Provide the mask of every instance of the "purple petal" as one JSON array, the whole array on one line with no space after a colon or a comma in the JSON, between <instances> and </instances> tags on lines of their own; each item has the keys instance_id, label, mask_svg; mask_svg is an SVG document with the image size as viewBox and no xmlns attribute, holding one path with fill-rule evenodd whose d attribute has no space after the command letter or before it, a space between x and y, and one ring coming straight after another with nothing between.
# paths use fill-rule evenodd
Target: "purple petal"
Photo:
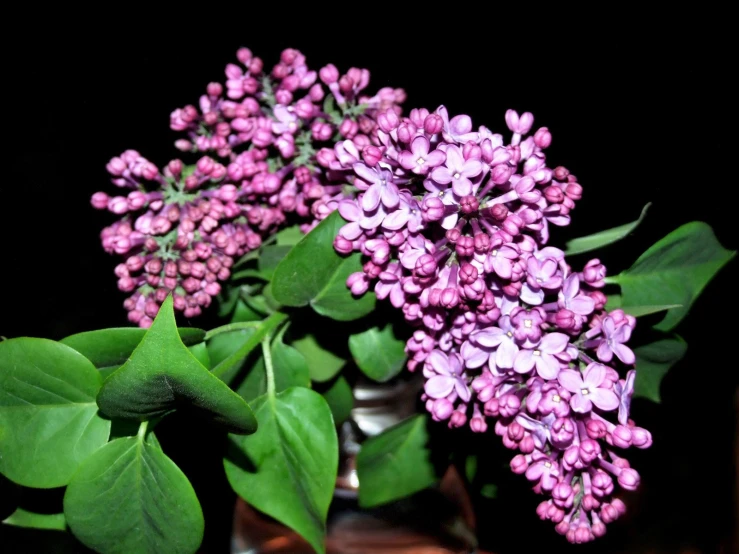
<instances>
[{"instance_id":1,"label":"purple petal","mask_svg":"<svg viewBox=\"0 0 739 554\"><path fill-rule=\"evenodd\" d=\"M579 291L579 277L575 274L573 274L565 280L563 287L562 292L565 298L570 299L575 297Z\"/></svg>"},{"instance_id":2,"label":"purple petal","mask_svg":"<svg viewBox=\"0 0 739 554\"><path fill-rule=\"evenodd\" d=\"M352 166L356 174L362 179L366 181L370 184L375 184L378 180L378 175L376 171L366 166L366 164L358 162Z\"/></svg>"},{"instance_id":3,"label":"purple petal","mask_svg":"<svg viewBox=\"0 0 739 554\"><path fill-rule=\"evenodd\" d=\"M389 209L392 209L397 207L399 203L399 193L398 189L396 185L392 183L387 183L386 185L381 187L380 193L382 202L385 207Z\"/></svg>"},{"instance_id":4,"label":"purple petal","mask_svg":"<svg viewBox=\"0 0 739 554\"><path fill-rule=\"evenodd\" d=\"M374 210L378 207L380 203L380 199L383 187L378 184L372 184L363 195L362 202L362 207L365 212L370 212Z\"/></svg>"},{"instance_id":5,"label":"purple petal","mask_svg":"<svg viewBox=\"0 0 739 554\"><path fill-rule=\"evenodd\" d=\"M352 241L356 240L363 232L363 231L357 222L350 222L345 225L340 229L339 234L346 239Z\"/></svg>"},{"instance_id":6,"label":"purple petal","mask_svg":"<svg viewBox=\"0 0 739 554\"><path fill-rule=\"evenodd\" d=\"M524 349L519 352L516 357L514 361L513 368L517 373L522 373L522 374L530 372L533 368L535 364L534 356L532 350Z\"/></svg>"},{"instance_id":7,"label":"purple petal","mask_svg":"<svg viewBox=\"0 0 739 554\"><path fill-rule=\"evenodd\" d=\"M589 395L590 401L602 410L609 411L615 410L619 405L618 396L613 391L609 389L597 388Z\"/></svg>"},{"instance_id":8,"label":"purple petal","mask_svg":"<svg viewBox=\"0 0 739 554\"><path fill-rule=\"evenodd\" d=\"M390 293L390 301L392 305L396 308L402 308L406 301L406 297L401 286L398 282L393 288Z\"/></svg>"},{"instance_id":9,"label":"purple petal","mask_svg":"<svg viewBox=\"0 0 739 554\"><path fill-rule=\"evenodd\" d=\"M452 180L452 173L447 167L441 166L434 169L430 174L431 179L436 182L440 184L449 184Z\"/></svg>"},{"instance_id":10,"label":"purple petal","mask_svg":"<svg viewBox=\"0 0 739 554\"><path fill-rule=\"evenodd\" d=\"M437 375L429 379L425 384L424 390L429 397L437 399L438 398L442 398L448 396L454 388L456 379L448 376Z\"/></svg>"},{"instance_id":11,"label":"purple petal","mask_svg":"<svg viewBox=\"0 0 739 554\"><path fill-rule=\"evenodd\" d=\"M540 479L544 472L545 467L543 463L535 463L527 469L525 474L527 478L532 481L536 481Z\"/></svg>"},{"instance_id":12,"label":"purple petal","mask_svg":"<svg viewBox=\"0 0 739 554\"><path fill-rule=\"evenodd\" d=\"M453 213L443 218L441 226L445 229L449 229L453 228L456 224L458 219L458 213Z\"/></svg>"},{"instance_id":13,"label":"purple petal","mask_svg":"<svg viewBox=\"0 0 739 554\"><path fill-rule=\"evenodd\" d=\"M532 290L527 283L524 283L520 294L520 299L525 302L532 305L536 306L542 304L544 297L544 293L542 290L536 291Z\"/></svg>"},{"instance_id":14,"label":"purple petal","mask_svg":"<svg viewBox=\"0 0 739 554\"><path fill-rule=\"evenodd\" d=\"M606 367L598 363L594 363L589 365L589 366L585 372L583 380L583 388L598 388L603 382L607 375Z\"/></svg>"},{"instance_id":15,"label":"purple petal","mask_svg":"<svg viewBox=\"0 0 739 554\"><path fill-rule=\"evenodd\" d=\"M613 356L613 353L610 347L604 339L598 346L596 353L598 359L604 362L610 362Z\"/></svg>"},{"instance_id":16,"label":"purple petal","mask_svg":"<svg viewBox=\"0 0 739 554\"><path fill-rule=\"evenodd\" d=\"M580 393L582 388L584 388L584 383L580 372L572 369L566 369L560 371L557 377L559 384L568 391L572 393Z\"/></svg>"},{"instance_id":17,"label":"purple petal","mask_svg":"<svg viewBox=\"0 0 739 554\"><path fill-rule=\"evenodd\" d=\"M426 364L431 366L437 373L444 375L450 375L450 371L448 359L446 355L442 352L438 350L433 350L426 359Z\"/></svg>"},{"instance_id":18,"label":"purple petal","mask_svg":"<svg viewBox=\"0 0 739 554\"><path fill-rule=\"evenodd\" d=\"M341 216L346 220L350 222L355 222L359 220L362 214L360 209L356 202L356 201L347 199L341 201L338 206L338 210Z\"/></svg>"},{"instance_id":19,"label":"purple petal","mask_svg":"<svg viewBox=\"0 0 739 554\"><path fill-rule=\"evenodd\" d=\"M412 140L411 147L413 154L417 159L419 157L426 158L429 151L430 143L428 139L424 135L419 135Z\"/></svg>"},{"instance_id":20,"label":"purple petal","mask_svg":"<svg viewBox=\"0 0 739 554\"><path fill-rule=\"evenodd\" d=\"M611 348L615 354L624 364L631 365L635 363L635 355L632 350L628 347L622 344L616 343L611 345Z\"/></svg>"},{"instance_id":21,"label":"purple petal","mask_svg":"<svg viewBox=\"0 0 739 554\"><path fill-rule=\"evenodd\" d=\"M359 222L359 225L364 229L376 229L382 222L386 214L382 209L378 209L375 214L368 217L362 217Z\"/></svg>"},{"instance_id":22,"label":"purple petal","mask_svg":"<svg viewBox=\"0 0 739 554\"><path fill-rule=\"evenodd\" d=\"M466 367L472 369L478 368L485 364L489 357L489 353L476 347L467 340L461 347L461 353L465 361Z\"/></svg>"},{"instance_id":23,"label":"purple petal","mask_svg":"<svg viewBox=\"0 0 739 554\"><path fill-rule=\"evenodd\" d=\"M482 164L479 160L471 159L466 161L462 170L460 174L466 177L475 177L481 173L483 168Z\"/></svg>"},{"instance_id":24,"label":"purple petal","mask_svg":"<svg viewBox=\"0 0 739 554\"><path fill-rule=\"evenodd\" d=\"M549 333L544 336L538 348L541 351L550 354L554 354L559 353L565 350L569 342L569 337L562 333L555 333Z\"/></svg>"},{"instance_id":25,"label":"purple petal","mask_svg":"<svg viewBox=\"0 0 739 554\"><path fill-rule=\"evenodd\" d=\"M462 379L455 379L455 390L462 401L469 402L471 395L471 391L467 386Z\"/></svg>"},{"instance_id":26,"label":"purple petal","mask_svg":"<svg viewBox=\"0 0 739 554\"><path fill-rule=\"evenodd\" d=\"M445 162L446 160L446 154L442 151L437 149L430 153L426 157L426 165L430 167L435 167Z\"/></svg>"},{"instance_id":27,"label":"purple petal","mask_svg":"<svg viewBox=\"0 0 739 554\"><path fill-rule=\"evenodd\" d=\"M519 352L518 346L511 340L503 340L496 351L495 364L498 367L502 369L510 369L513 367L515 359Z\"/></svg>"},{"instance_id":28,"label":"purple petal","mask_svg":"<svg viewBox=\"0 0 739 554\"><path fill-rule=\"evenodd\" d=\"M580 295L573 298L569 301L569 308L575 313L579 315L588 315L593 312L595 307L595 303L593 299L587 296Z\"/></svg>"},{"instance_id":29,"label":"purple petal","mask_svg":"<svg viewBox=\"0 0 739 554\"><path fill-rule=\"evenodd\" d=\"M393 212L386 217L383 221L382 225L385 229L392 230L397 230L403 227L408 221L410 214L407 210L400 209Z\"/></svg>"},{"instance_id":30,"label":"purple petal","mask_svg":"<svg viewBox=\"0 0 739 554\"><path fill-rule=\"evenodd\" d=\"M631 328L628 324L623 324L613 333L612 337L615 342L622 343L627 343L631 335Z\"/></svg>"},{"instance_id":31,"label":"purple petal","mask_svg":"<svg viewBox=\"0 0 739 554\"><path fill-rule=\"evenodd\" d=\"M590 400L581 393L573 395L570 401L570 405L575 412L582 413L589 413L592 409L592 404Z\"/></svg>"},{"instance_id":32,"label":"purple petal","mask_svg":"<svg viewBox=\"0 0 739 554\"><path fill-rule=\"evenodd\" d=\"M554 380L560 371L560 365L556 358L550 354L542 353L535 361L537 372L543 379L550 380Z\"/></svg>"},{"instance_id":33,"label":"purple petal","mask_svg":"<svg viewBox=\"0 0 739 554\"><path fill-rule=\"evenodd\" d=\"M497 327L490 327L471 333L470 338L471 340L483 346L491 348L497 347L503 340L506 335L505 331Z\"/></svg>"}]
</instances>

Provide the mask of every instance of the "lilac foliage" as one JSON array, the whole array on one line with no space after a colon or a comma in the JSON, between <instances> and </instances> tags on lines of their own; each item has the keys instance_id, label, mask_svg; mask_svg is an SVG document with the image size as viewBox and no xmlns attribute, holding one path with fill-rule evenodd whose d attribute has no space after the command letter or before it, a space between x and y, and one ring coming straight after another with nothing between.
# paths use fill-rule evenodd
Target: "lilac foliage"
<instances>
[{"instance_id":1,"label":"lilac foliage","mask_svg":"<svg viewBox=\"0 0 739 554\"><path fill-rule=\"evenodd\" d=\"M379 150L372 158L358 154L362 146L349 138L336 144L329 167L343 172L358 191L356 198L341 199L337 208L347 222L333 243L339 253L361 252L366 260L362 271L351 275L346 283L357 296L372 289L379 299L388 299L416 329L406 345L411 372L420 368L425 379L424 400L433 418L454 427L469 425L474 432L485 432L491 425L506 447L518 452L510 462L513 472L525 475L536 491L547 496L536 511L572 542L586 542L605 533L605 525L622 515L626 505L614 496L615 486L633 491L640 478L621 454L622 449L650 447L651 435L628 418L634 382L634 352L626 345L636 320L620 310L604 311L604 266L595 258L578 271L569 266L561 249L547 245L551 226L566 226L583 188L565 167L548 168L544 152L553 138L545 126L533 131L533 115L509 110L504 118L512 135L508 140L485 127L474 128L468 115L450 116L443 105L436 110L413 109L407 118L392 110L380 111L372 140Z\"/></svg>"},{"instance_id":2,"label":"lilac foliage","mask_svg":"<svg viewBox=\"0 0 739 554\"><path fill-rule=\"evenodd\" d=\"M330 63L317 72L306 65L305 57L297 50L285 49L276 65L267 73L261 60L244 47L237 52L238 64L227 64L225 84L210 83L198 106L189 105L171 112L170 128L186 135L174 143L183 154L196 156L192 166L176 158L161 169L132 149L111 160L106 167L120 193L112 196L100 191L91 197L93 206L123 217L102 231L101 238L105 251L126 257L116 268L119 289L133 294L124 302L130 321L148 328L167 295L173 291L174 307L188 317L198 316L220 290L220 283L228 279L235 259L261 246L263 240L285 225L300 224L304 233L337 208L337 203L344 198L342 175L332 171L323 158L337 139L351 139L353 147L349 155L372 161L379 150L372 142L376 126L375 113L389 109L399 113L405 94L401 89L383 88L370 97L363 92L369 84L369 71L352 67L343 75Z\"/></svg>"}]
</instances>

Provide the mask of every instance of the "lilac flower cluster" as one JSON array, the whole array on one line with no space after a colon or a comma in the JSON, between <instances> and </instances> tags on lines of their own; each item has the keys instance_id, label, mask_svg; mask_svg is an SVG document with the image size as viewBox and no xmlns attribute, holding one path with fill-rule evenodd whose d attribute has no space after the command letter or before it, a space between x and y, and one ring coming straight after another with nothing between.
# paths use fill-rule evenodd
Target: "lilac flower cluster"
<instances>
[{"instance_id":1,"label":"lilac flower cluster","mask_svg":"<svg viewBox=\"0 0 739 554\"><path fill-rule=\"evenodd\" d=\"M351 68L343 75L330 63L317 72L308 68L302 53L287 48L269 73L263 72L264 63L244 47L236 53L241 65L227 64L225 85L210 82L197 107L189 105L171 112L170 127L187 135L174 144L181 152L200 155L191 166L175 158L162 170L132 149L111 160L107 167L113 182L122 192L112 197L103 192L93 194L92 205L123 217L100 234L105 251L127 257L116 269L119 290L133 294L124 303L130 321L148 328L166 296L172 291L176 309L193 318L212 302L238 256L257 248L280 227L299 223L304 233L333 211L344 196L342 175L331 172L321 162L322 151L339 139L350 139L361 148L368 145L377 125L375 117L380 110L399 114L405 94L401 89L383 88L371 97L363 94L370 81L367 69Z\"/></svg>"},{"instance_id":2,"label":"lilac flower cluster","mask_svg":"<svg viewBox=\"0 0 739 554\"><path fill-rule=\"evenodd\" d=\"M387 298L416 329L406 348L410 370L423 367L426 407L436 421L447 421L450 428L468 425L474 432L486 432L489 418L494 418L494 431L507 447L518 451L510 468L532 481L535 491L549 496L537 509L541 518L551 520L570 542L586 542L605 533L605 525L623 514L625 504L613 495L616 482L627 491L636 488L640 478L617 449L649 447L652 436L628 418L634 383L634 354L626 345L636 320L620 310L605 312L605 267L595 258L580 271L573 271L561 250L547 245L550 225L566 226L583 188L565 167L548 168L544 152L551 142L551 133L543 126L530 135L534 116L508 111L505 118L513 137L508 141L483 126L475 130L466 114L450 118L444 106L433 112L416 108L405 118L390 110L378 114L373 156L359 155L360 146L348 139L335 145L332 169L343 170L358 191L357 198L340 200L338 210L347 222L333 242L338 253L360 252L367 258L362 271L351 275L346 283L357 296L372 288L379 299Z\"/></svg>"}]
</instances>

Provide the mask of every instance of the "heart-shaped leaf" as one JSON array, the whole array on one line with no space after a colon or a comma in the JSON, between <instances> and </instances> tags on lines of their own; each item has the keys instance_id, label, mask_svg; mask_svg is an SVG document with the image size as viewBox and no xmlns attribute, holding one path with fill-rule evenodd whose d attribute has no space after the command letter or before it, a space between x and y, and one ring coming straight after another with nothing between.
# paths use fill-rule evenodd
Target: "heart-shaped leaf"
<instances>
[{"instance_id":1,"label":"heart-shaped leaf","mask_svg":"<svg viewBox=\"0 0 739 554\"><path fill-rule=\"evenodd\" d=\"M277 233L276 233L275 237L277 245L282 245L293 246L299 242L305 234L300 230L300 225L293 225L293 226L283 229Z\"/></svg>"},{"instance_id":2,"label":"heart-shaped leaf","mask_svg":"<svg viewBox=\"0 0 739 554\"><path fill-rule=\"evenodd\" d=\"M623 310L626 313L635 317L640 317L657 313L682 306L678 304L655 306L626 306L622 305L622 299L621 295L613 294L607 296L606 310L610 311L618 308Z\"/></svg>"},{"instance_id":3,"label":"heart-shaped leaf","mask_svg":"<svg viewBox=\"0 0 739 554\"><path fill-rule=\"evenodd\" d=\"M321 392L331 410L335 424L338 427L350 417L354 404L353 392L347 380L343 376L339 376L329 385L327 389Z\"/></svg>"},{"instance_id":4,"label":"heart-shaped leaf","mask_svg":"<svg viewBox=\"0 0 739 554\"><path fill-rule=\"evenodd\" d=\"M634 352L636 356L636 377L634 389L634 395L646 398L655 402L660 402L660 385L664 376L673 365L683 358L687 350L687 343L676 335L674 338L668 338L635 348Z\"/></svg>"},{"instance_id":5,"label":"heart-shaped leaf","mask_svg":"<svg viewBox=\"0 0 739 554\"><path fill-rule=\"evenodd\" d=\"M63 513L53 514L36 513L19 508L1 523L19 527L54 530L66 530L66 521Z\"/></svg>"},{"instance_id":6,"label":"heart-shaped leaf","mask_svg":"<svg viewBox=\"0 0 739 554\"><path fill-rule=\"evenodd\" d=\"M583 237L570 240L566 244L565 254L570 256L595 250L618 241L624 238L634 231L643 220L651 203L647 203L643 208L639 217L636 221Z\"/></svg>"},{"instance_id":7,"label":"heart-shaped leaf","mask_svg":"<svg viewBox=\"0 0 739 554\"><path fill-rule=\"evenodd\" d=\"M60 342L78 351L90 360L100 371L113 367L118 367L126 361L145 335L147 329L137 328L109 328L76 334L64 338ZM179 328L177 332L185 345L193 345L202 341L205 335L205 331L194 328Z\"/></svg>"},{"instance_id":8,"label":"heart-shaped leaf","mask_svg":"<svg viewBox=\"0 0 739 554\"><path fill-rule=\"evenodd\" d=\"M357 470L359 482L359 504L364 507L371 507L397 500L434 485L438 481L433 465L430 460L430 452L428 446L427 419L425 415L416 415L386 430L380 434L369 438L363 443L357 458Z\"/></svg>"},{"instance_id":9,"label":"heart-shaped leaf","mask_svg":"<svg viewBox=\"0 0 739 554\"><path fill-rule=\"evenodd\" d=\"M208 340L207 346L209 357L211 361L211 367L214 369L236 352L255 334L257 328L246 328L216 335ZM248 351L247 354L232 363L228 371L219 371L219 378L229 384L240 372L249 355Z\"/></svg>"},{"instance_id":10,"label":"heart-shaped leaf","mask_svg":"<svg viewBox=\"0 0 739 554\"><path fill-rule=\"evenodd\" d=\"M284 326L275 338L271 345L272 361L273 366L276 392L280 392L288 388L295 386L310 388L311 384L309 369L304 357L294 348L284 343L283 338L288 326ZM237 393L249 402L267 392L267 381L263 358L259 356L255 361L243 381L237 389Z\"/></svg>"},{"instance_id":11,"label":"heart-shaped leaf","mask_svg":"<svg viewBox=\"0 0 739 554\"><path fill-rule=\"evenodd\" d=\"M120 438L109 443L84 462L68 487L64 497L64 511L69 527L77 538L89 547L103 554L158 553L191 554L196 552L202 540L204 528L204 521L200 504L188 479L160 448L139 436Z\"/></svg>"},{"instance_id":12,"label":"heart-shaped leaf","mask_svg":"<svg viewBox=\"0 0 739 554\"><path fill-rule=\"evenodd\" d=\"M271 279L277 266L292 248L290 245L273 245L271 246L266 246L261 249L260 256L257 261L258 270L267 280Z\"/></svg>"},{"instance_id":13,"label":"heart-shaped leaf","mask_svg":"<svg viewBox=\"0 0 739 554\"><path fill-rule=\"evenodd\" d=\"M197 409L217 423L236 433L253 433L256 428L256 421L251 410L245 401L222 381L206 369L182 343L176 329L171 294L165 301L153 323L126 363L108 377L96 397L101 411L110 417L135 419L142 421L163 415L183 405Z\"/></svg>"},{"instance_id":14,"label":"heart-shaped leaf","mask_svg":"<svg viewBox=\"0 0 739 554\"><path fill-rule=\"evenodd\" d=\"M34 338L16 338L0 342L0 471L15 483L34 488L52 488L66 485L82 461L108 441L111 422L99 416L95 399L102 382L102 377L89 360L72 348L51 340Z\"/></svg>"},{"instance_id":15,"label":"heart-shaped leaf","mask_svg":"<svg viewBox=\"0 0 739 554\"><path fill-rule=\"evenodd\" d=\"M324 540L326 517L333 494L338 469L338 441L330 409L321 395L307 388L293 387L275 395L266 394L253 402L260 429L250 437L232 436L233 449L224 462L227 477L234 490L251 505L293 529L306 539L317 552L325 553Z\"/></svg>"},{"instance_id":16,"label":"heart-shaped leaf","mask_svg":"<svg viewBox=\"0 0 739 554\"><path fill-rule=\"evenodd\" d=\"M323 382L331 380L345 365L347 361L320 345L313 335L308 334L291 342L292 346L302 355L307 363L310 373L311 379L318 382Z\"/></svg>"},{"instance_id":17,"label":"heart-shaped leaf","mask_svg":"<svg viewBox=\"0 0 739 554\"><path fill-rule=\"evenodd\" d=\"M373 380L380 382L385 382L396 376L403 368L407 359L404 342L396 338L391 324L387 324L384 328L374 327L349 337L349 348L357 365L363 373Z\"/></svg>"},{"instance_id":18,"label":"heart-shaped leaf","mask_svg":"<svg viewBox=\"0 0 739 554\"><path fill-rule=\"evenodd\" d=\"M360 297L354 297L346 285L346 280L351 273L361 270L361 257L358 252L345 258L337 254L333 247L333 241L340 229L346 223L337 212L333 212L294 246L277 267L274 272L272 282L272 293L276 301L285 306L297 307L311 305L317 313L342 321L348 321L361 317L374 310L376 299L374 294L366 294Z\"/></svg>"},{"instance_id":19,"label":"heart-shaped leaf","mask_svg":"<svg viewBox=\"0 0 739 554\"><path fill-rule=\"evenodd\" d=\"M610 280L621 286L622 305L627 306L656 306L677 305L681 306L669 309L661 322L654 326L657 330L668 331L674 328L688 312L693 303L703 289L714 276L736 253L723 248L717 240L710 226L702 222L692 222L682 226L659 241L642 254L632 267Z\"/></svg>"}]
</instances>

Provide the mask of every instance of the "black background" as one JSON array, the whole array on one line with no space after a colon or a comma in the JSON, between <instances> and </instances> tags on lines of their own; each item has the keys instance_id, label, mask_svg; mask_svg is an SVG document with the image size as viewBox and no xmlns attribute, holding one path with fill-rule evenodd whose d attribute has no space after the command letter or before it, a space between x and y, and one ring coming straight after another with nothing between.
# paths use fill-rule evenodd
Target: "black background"
<instances>
[{"instance_id":1,"label":"black background","mask_svg":"<svg viewBox=\"0 0 739 554\"><path fill-rule=\"evenodd\" d=\"M112 192L104 166L110 158L132 147L160 165L176 155L167 119L174 108L195 102L209 81L223 81L223 69L240 46L248 46L271 67L284 47L300 48L314 70L331 61L344 71L351 66L370 68L372 91L382 86L404 87L409 95L405 108L447 106L451 115L468 112L474 122L505 133L504 110L532 111L538 125L549 126L554 141L547 154L550 166L565 165L580 179L585 195L574 212L571 228L553 233L552 244L636 219L645 202L654 202L642 227L631 237L601 256L613 274L629 266L645 248L684 222L701 219L712 225L724 247L737 249L735 189L737 185L735 86L736 63L722 13L685 14L679 22L660 18L618 21L607 15L579 14L566 22L532 23L525 11L514 16L493 15L475 24L478 15L452 12L422 21L395 13L312 17L286 9L277 18L252 11L180 12L167 21L145 13L120 14L88 24L61 23L53 29L24 21L4 53L4 177L0 182L3 306L0 310L0 335L58 338L84 330L127 324L113 269L118 260L102 252L97 234L114 216L91 209L88 198L98 190ZM643 479L643 492L634 499L628 526L615 525L599 546L579 551L679 551L690 546L711 553L733 533L734 457L736 358L736 259L706 289L678 330L689 343L689 356L663 381L661 406L636 401L633 411L638 423L653 430L655 447L633 457ZM521 479L521 499L492 520L479 514L491 547L500 552L529 551L528 545L562 549L565 541L535 519L535 500ZM201 327L212 321L212 314L189 323Z\"/></svg>"}]
</instances>

